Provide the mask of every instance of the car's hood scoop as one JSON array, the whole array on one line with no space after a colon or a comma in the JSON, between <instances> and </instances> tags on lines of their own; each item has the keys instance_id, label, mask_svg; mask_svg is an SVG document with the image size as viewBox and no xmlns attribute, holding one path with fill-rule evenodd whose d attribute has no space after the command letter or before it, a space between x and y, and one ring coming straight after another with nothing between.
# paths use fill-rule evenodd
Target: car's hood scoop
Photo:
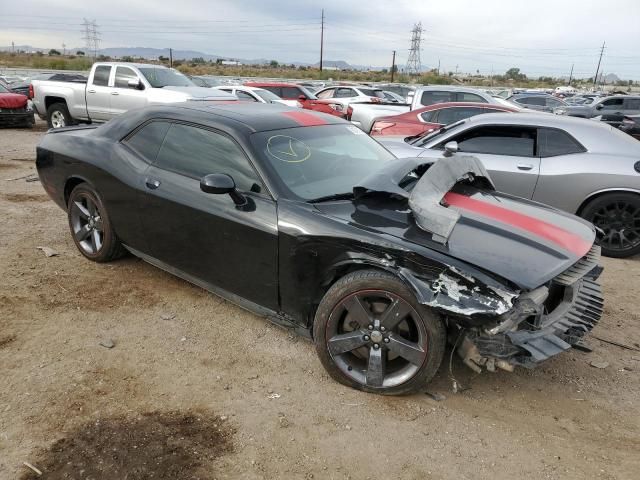
<instances>
[{"instance_id":1,"label":"car's hood scoop","mask_svg":"<svg viewBox=\"0 0 640 480\"><path fill-rule=\"evenodd\" d=\"M362 181L354 190L356 198L369 193L386 193L406 198L418 226L433 235L432 240L445 244L461 215L457 210L448 208L442 204L445 195L459 182L466 181L470 183L481 182L485 190L496 190L487 171L479 160L474 156L457 155L434 163L425 163L424 159L414 158L403 159L390 166L374 173ZM412 174L418 177L421 171L425 172L419 178L410 193L401 186L406 177Z\"/></svg>"}]
</instances>

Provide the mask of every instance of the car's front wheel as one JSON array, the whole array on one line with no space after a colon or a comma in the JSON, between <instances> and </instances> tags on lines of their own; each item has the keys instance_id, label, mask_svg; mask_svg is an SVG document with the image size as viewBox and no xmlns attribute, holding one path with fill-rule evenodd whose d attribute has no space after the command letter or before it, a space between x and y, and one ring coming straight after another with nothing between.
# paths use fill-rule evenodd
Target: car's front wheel
<instances>
[{"instance_id":1,"label":"car's front wheel","mask_svg":"<svg viewBox=\"0 0 640 480\"><path fill-rule=\"evenodd\" d=\"M586 205L582 211L581 216L604 231L604 236L601 240L602 255L621 258L640 253L640 195L629 193L621 192L606 194L596 198Z\"/></svg>"},{"instance_id":2,"label":"car's front wheel","mask_svg":"<svg viewBox=\"0 0 640 480\"><path fill-rule=\"evenodd\" d=\"M67 208L69 225L73 240L81 254L92 261L101 262L107 262L115 259L123 255L125 251L116 235L105 207L97 192L86 183L75 186L70 195Z\"/></svg>"},{"instance_id":3,"label":"car's front wheel","mask_svg":"<svg viewBox=\"0 0 640 480\"><path fill-rule=\"evenodd\" d=\"M435 375L443 358L446 338L444 325L437 314L420 305L402 281L388 273L375 270L364 270L351 273L337 281L326 293L317 310L314 323L314 339L318 356L329 374L337 381L362 391L393 395L410 393L426 385Z\"/></svg>"}]
</instances>

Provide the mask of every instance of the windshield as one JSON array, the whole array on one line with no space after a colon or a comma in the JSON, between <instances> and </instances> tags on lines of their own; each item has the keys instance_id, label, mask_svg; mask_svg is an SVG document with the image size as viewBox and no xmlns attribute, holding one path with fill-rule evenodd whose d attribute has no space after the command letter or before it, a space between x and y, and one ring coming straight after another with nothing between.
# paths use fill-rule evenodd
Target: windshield
<instances>
[{"instance_id":1,"label":"windshield","mask_svg":"<svg viewBox=\"0 0 640 480\"><path fill-rule=\"evenodd\" d=\"M184 75L174 70L164 68L142 67L138 69L151 85L153 88L161 88L167 86L192 87L196 85Z\"/></svg>"},{"instance_id":2,"label":"windshield","mask_svg":"<svg viewBox=\"0 0 640 480\"><path fill-rule=\"evenodd\" d=\"M271 102L275 100L282 100L278 96L271 92L267 90L261 89L257 89L252 92L254 93L267 102Z\"/></svg>"},{"instance_id":3,"label":"windshield","mask_svg":"<svg viewBox=\"0 0 640 480\"><path fill-rule=\"evenodd\" d=\"M361 130L353 125L326 125L294 128L255 133L250 136L254 149L278 183L281 190L287 197L309 201L340 194L349 194L360 181L387 162L396 160L392 154Z\"/></svg>"}]
</instances>

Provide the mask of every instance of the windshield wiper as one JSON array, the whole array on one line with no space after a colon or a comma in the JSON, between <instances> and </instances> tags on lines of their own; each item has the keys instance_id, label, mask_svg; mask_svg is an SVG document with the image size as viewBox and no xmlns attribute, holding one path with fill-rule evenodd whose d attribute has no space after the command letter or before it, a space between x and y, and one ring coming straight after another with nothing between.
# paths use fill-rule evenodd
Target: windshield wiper
<instances>
[{"instance_id":1,"label":"windshield wiper","mask_svg":"<svg viewBox=\"0 0 640 480\"><path fill-rule=\"evenodd\" d=\"M313 199L307 201L310 203L317 203L338 200L348 200L354 198L354 192L346 192L344 193L339 193L320 197Z\"/></svg>"}]
</instances>

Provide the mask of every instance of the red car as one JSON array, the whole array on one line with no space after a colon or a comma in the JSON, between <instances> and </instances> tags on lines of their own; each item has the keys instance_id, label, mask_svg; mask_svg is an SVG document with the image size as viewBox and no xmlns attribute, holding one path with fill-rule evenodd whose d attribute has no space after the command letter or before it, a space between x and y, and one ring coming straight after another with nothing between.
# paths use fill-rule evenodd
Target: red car
<instances>
[{"instance_id":1,"label":"red car","mask_svg":"<svg viewBox=\"0 0 640 480\"><path fill-rule=\"evenodd\" d=\"M343 106L335 102L330 99L324 100L319 99L304 86L290 83L280 82L265 82L253 81L244 83L245 86L259 87L270 91L284 100L289 102L297 102L297 104L291 103L290 106L298 106L307 109L330 114L342 118L347 113L343 111Z\"/></svg>"},{"instance_id":2,"label":"red car","mask_svg":"<svg viewBox=\"0 0 640 480\"><path fill-rule=\"evenodd\" d=\"M424 132L435 130L451 123L480 114L500 112L517 112L521 110L516 107L510 107L484 103L462 102L450 102L431 105L420 109L393 116L382 117L374 121L370 135L375 136L386 136L391 135L408 137L418 135Z\"/></svg>"},{"instance_id":3,"label":"red car","mask_svg":"<svg viewBox=\"0 0 640 480\"><path fill-rule=\"evenodd\" d=\"M0 84L0 126L19 126L32 127L35 122L34 114L33 110L29 108L27 96L10 92L8 89Z\"/></svg>"}]
</instances>

